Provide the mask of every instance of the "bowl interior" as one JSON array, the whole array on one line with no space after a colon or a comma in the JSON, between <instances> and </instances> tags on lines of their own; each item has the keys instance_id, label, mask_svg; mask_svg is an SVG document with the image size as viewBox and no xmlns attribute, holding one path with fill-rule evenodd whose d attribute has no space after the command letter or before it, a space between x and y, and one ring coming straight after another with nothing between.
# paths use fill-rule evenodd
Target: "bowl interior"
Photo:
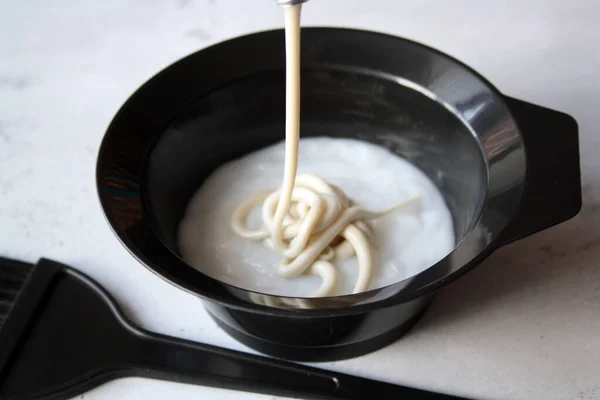
<instances>
[{"instance_id":1,"label":"bowl interior","mask_svg":"<svg viewBox=\"0 0 600 400\"><path fill-rule=\"evenodd\" d=\"M302 70L302 98L301 137L321 136L354 138L380 145L409 161L424 172L435 184L443 195L452 216L456 243L460 242L470 231L478 217L486 196L487 169L478 140L464 123L443 105L415 89L381 76L334 68L317 68ZM174 253L180 255L177 240L178 227L190 198L208 176L223 163L282 140L284 136L284 75L282 71L271 71L244 77L207 94L188 105L159 135L148 157L142 186L145 190L143 200L147 205L148 216L160 240Z\"/></svg>"},{"instance_id":2,"label":"bowl interior","mask_svg":"<svg viewBox=\"0 0 600 400\"><path fill-rule=\"evenodd\" d=\"M517 212L526 175L526 155L520 131L501 93L472 69L449 56L415 42L374 32L334 28L304 28L302 34L302 136L323 136L355 138L381 145L408 160L431 178L443 195L453 218L456 242L455 249L433 266L401 282L357 295L319 298L310 314L353 313L357 310L396 304L433 291L473 267L492 251L499 236ZM178 256L177 229L191 196L215 168L223 163L283 139L284 115L284 31L276 30L239 37L191 54L157 74L132 95L119 111L108 128L98 155L97 180L100 201L109 223L126 248L148 268L177 286L215 302L253 311L258 308L248 291L223 283L189 266ZM269 307L269 313L286 312Z\"/></svg>"}]
</instances>

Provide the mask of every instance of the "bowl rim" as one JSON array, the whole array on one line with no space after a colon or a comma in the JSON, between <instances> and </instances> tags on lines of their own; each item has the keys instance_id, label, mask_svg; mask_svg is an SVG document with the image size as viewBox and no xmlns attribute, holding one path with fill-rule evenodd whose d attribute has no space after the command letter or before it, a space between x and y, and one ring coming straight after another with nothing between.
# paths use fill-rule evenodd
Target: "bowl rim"
<instances>
[{"instance_id":1,"label":"bowl rim","mask_svg":"<svg viewBox=\"0 0 600 400\"><path fill-rule=\"evenodd\" d=\"M227 52L229 47L239 47L250 42L272 41L284 38L282 29L268 30L235 37L200 50L176 61L150 78L129 97L110 122L99 149L96 168L96 184L102 210L110 227L126 249L146 268L179 288L204 299L229 308L264 314L307 316L320 316L353 314L405 302L430 293L463 275L489 255L496 247L494 242L509 224L520 206L526 175L526 157L519 128L500 91L473 69L453 57L428 46L408 39L368 30L328 27L308 27L302 29L303 43L307 42L306 37L315 40L346 35L367 40L390 41L417 49L450 65L468 76L492 99L505 117L503 129L509 132L518 145L513 152L522 162L523 168L516 172L514 179L517 186L512 189L516 194L510 209L494 204L495 197L490 195L490 189L494 189L494 177L489 174L492 165L481 140L483 156L487 164L488 185L485 202L473 227L446 257L422 272L391 285L357 294L311 299L316 307L311 309L295 309L265 306L249 301L253 292L217 280L189 266L167 248L156 234L143 205L143 181L145 153L136 150L124 161L122 152L115 153L111 150L118 149L118 139L133 142L144 139L126 129L130 124L133 131L143 131L144 124L156 130L155 122L141 116L152 114L152 109L144 109L144 97L157 90L157 86L164 87L172 83L173 77L191 66L220 52ZM130 233L131 226L122 219L125 208L133 213L141 233ZM455 266L450 273L439 275L431 279L432 270L449 263ZM450 102L439 101L459 118L463 118L465 112ZM485 219L500 209L502 221L492 226ZM112 179L119 178L120 194L116 195ZM123 167L126 162L134 163L137 173ZM132 203L122 204L127 196L134 199ZM462 121L476 135L469 121ZM135 211L131 210L133 203L137 204ZM438 96L435 92L429 91L429 95ZM405 79L419 86L419 82ZM421 86L421 90L428 91L426 87ZM286 297L265 295L269 297Z\"/></svg>"}]
</instances>

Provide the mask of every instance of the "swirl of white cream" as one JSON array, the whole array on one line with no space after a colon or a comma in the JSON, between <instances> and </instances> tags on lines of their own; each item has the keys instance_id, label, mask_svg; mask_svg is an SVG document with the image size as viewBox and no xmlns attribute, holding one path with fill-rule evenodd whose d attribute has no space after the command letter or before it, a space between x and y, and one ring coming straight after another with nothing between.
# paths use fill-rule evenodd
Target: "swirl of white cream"
<instances>
[{"instance_id":1,"label":"swirl of white cream","mask_svg":"<svg viewBox=\"0 0 600 400\"><path fill-rule=\"evenodd\" d=\"M319 276L323 279L323 284L313 296L318 297L329 295L334 288L337 274L331 262L357 255L359 268L358 277L352 293L367 291L373 268L370 240L373 233L365 220L379 218L396 210L417 199L415 198L380 212L370 211L355 205L340 190L314 175L304 174L297 177L287 209L288 213L284 216L282 228L277 230L274 223L277 205L281 202L280 189L267 193L262 193L252 196L238 206L234 211L231 222L233 230L240 236L250 240L264 241L267 246L281 253L283 257L277 272L284 278L295 278L307 272ZM262 205L262 226L256 230L246 228L246 221L252 209ZM282 243L281 248L277 248L273 243Z\"/></svg>"}]
</instances>

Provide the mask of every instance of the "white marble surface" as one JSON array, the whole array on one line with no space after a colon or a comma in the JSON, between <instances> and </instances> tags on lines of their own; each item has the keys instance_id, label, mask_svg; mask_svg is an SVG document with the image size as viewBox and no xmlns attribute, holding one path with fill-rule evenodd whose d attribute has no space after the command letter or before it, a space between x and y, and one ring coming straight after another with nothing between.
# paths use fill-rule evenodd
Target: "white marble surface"
<instances>
[{"instance_id":1,"label":"white marble surface","mask_svg":"<svg viewBox=\"0 0 600 400\"><path fill-rule=\"evenodd\" d=\"M304 24L358 27L409 37L446 51L478 69L507 94L572 114L580 123L584 196L584 208L576 219L500 250L469 275L446 288L421 322L406 338L374 354L348 361L320 365L327 368L399 383L485 399L600 399L600 232L596 227L600 219L600 137L597 130L600 123L600 1L590 0L471 1L313 0L305 7ZM82 269L112 292L130 317L150 330L238 349L246 349L219 331L203 310L199 300L170 286L136 263L113 236L103 218L94 191L94 161L101 138L110 119L131 92L161 68L202 47L240 34L282 26L281 15L273 0L0 0L0 254L30 261L47 256ZM84 395L88 399L230 398L271 398L185 385L125 378L103 386Z\"/></svg>"}]
</instances>

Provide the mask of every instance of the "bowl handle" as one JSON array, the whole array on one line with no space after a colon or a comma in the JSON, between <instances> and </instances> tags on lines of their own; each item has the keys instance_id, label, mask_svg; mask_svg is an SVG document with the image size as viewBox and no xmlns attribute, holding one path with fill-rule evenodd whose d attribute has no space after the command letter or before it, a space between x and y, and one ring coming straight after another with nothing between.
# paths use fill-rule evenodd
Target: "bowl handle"
<instances>
[{"instance_id":1,"label":"bowl handle","mask_svg":"<svg viewBox=\"0 0 600 400\"><path fill-rule=\"evenodd\" d=\"M526 180L521 205L514 219L502 233L497 243L501 246L555 225L573 217L580 211L582 202L579 155L578 130L577 122L569 115L508 97L504 97L520 128L527 153L527 167Z\"/></svg>"}]
</instances>

